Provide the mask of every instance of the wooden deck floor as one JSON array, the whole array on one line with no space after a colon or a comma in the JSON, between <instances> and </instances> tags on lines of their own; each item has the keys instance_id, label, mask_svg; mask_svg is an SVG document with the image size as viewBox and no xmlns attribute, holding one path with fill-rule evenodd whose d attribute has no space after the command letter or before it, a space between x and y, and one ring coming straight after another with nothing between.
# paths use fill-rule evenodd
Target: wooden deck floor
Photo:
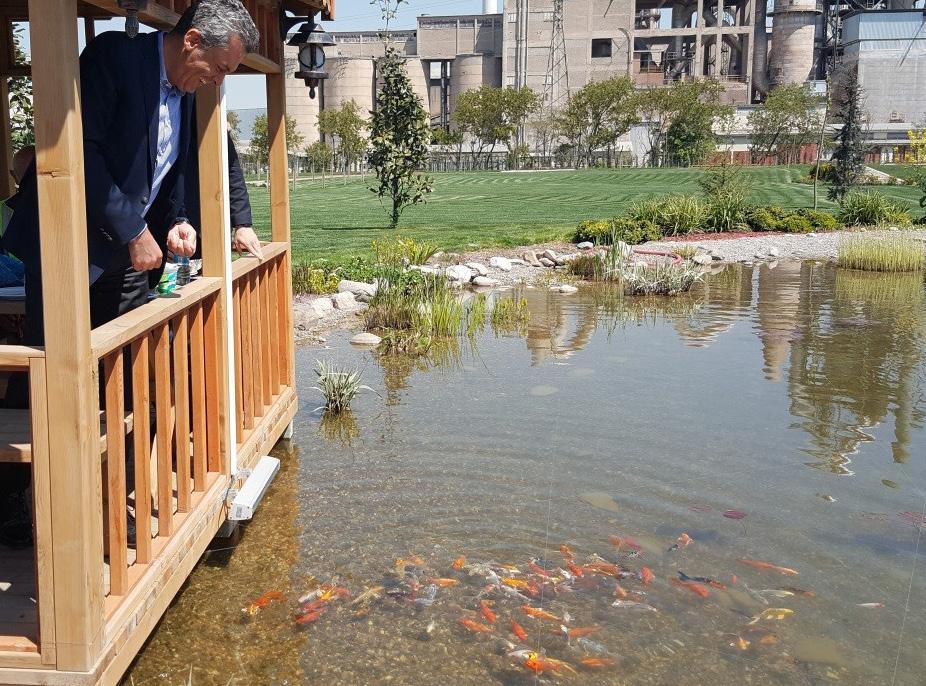
<instances>
[{"instance_id":1,"label":"wooden deck floor","mask_svg":"<svg viewBox=\"0 0 926 686\"><path fill-rule=\"evenodd\" d=\"M32 549L13 551L0 547L0 651L38 653L38 630L34 552Z\"/></svg>"}]
</instances>

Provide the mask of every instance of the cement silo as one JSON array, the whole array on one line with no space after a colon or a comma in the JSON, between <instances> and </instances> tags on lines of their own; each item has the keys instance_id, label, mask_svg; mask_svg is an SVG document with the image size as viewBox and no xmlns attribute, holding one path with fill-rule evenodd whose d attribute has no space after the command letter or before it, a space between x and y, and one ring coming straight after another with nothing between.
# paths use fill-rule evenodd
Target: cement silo
<instances>
[{"instance_id":1,"label":"cement silo","mask_svg":"<svg viewBox=\"0 0 926 686\"><path fill-rule=\"evenodd\" d=\"M456 104L460 94L473 89L477 89L485 83L484 75L486 58L481 54L467 54L458 56L451 62L450 77L450 115L456 110Z\"/></svg>"},{"instance_id":2,"label":"cement silo","mask_svg":"<svg viewBox=\"0 0 926 686\"><path fill-rule=\"evenodd\" d=\"M358 105L359 114L366 119L373 110L375 91L374 61L369 58L356 58L340 56L328 58L326 65L329 75L328 79L324 82L323 101L324 110L337 110L345 103L352 100Z\"/></svg>"},{"instance_id":3,"label":"cement silo","mask_svg":"<svg viewBox=\"0 0 926 686\"><path fill-rule=\"evenodd\" d=\"M817 0L775 0L772 35L772 46L769 60L771 85L801 84L812 78L815 62L815 37L822 9Z\"/></svg>"},{"instance_id":4,"label":"cement silo","mask_svg":"<svg viewBox=\"0 0 926 686\"><path fill-rule=\"evenodd\" d=\"M483 0L483 14L489 15L498 13L498 5L497 0Z\"/></svg>"},{"instance_id":5,"label":"cement silo","mask_svg":"<svg viewBox=\"0 0 926 686\"><path fill-rule=\"evenodd\" d=\"M411 84L413 92L420 98L426 112L430 113L429 63L416 58L411 58L406 60L406 68Z\"/></svg>"}]
</instances>

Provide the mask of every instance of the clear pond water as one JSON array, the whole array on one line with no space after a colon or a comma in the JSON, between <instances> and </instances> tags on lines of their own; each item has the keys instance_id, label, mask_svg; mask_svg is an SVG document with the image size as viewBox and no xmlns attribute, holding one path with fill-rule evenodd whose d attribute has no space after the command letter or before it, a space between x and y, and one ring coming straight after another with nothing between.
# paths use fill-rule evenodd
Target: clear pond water
<instances>
[{"instance_id":1,"label":"clear pond water","mask_svg":"<svg viewBox=\"0 0 926 686\"><path fill-rule=\"evenodd\" d=\"M207 554L125 678L135 684L245 684L493 684L574 683L738 686L744 684L925 684L926 665L926 540L921 540L926 494L926 296L922 276L880 276L843 272L816 263L783 263L775 267L736 267L714 276L689 296L668 300L623 300L593 289L569 296L524 289L532 317L522 331L485 331L428 359L386 358L349 346L347 334L334 334L325 347L297 351L301 404L293 442L276 448L285 465L266 502L234 548ZM361 366L369 386L347 420L322 421L313 387L316 359ZM301 595L331 580L349 588L352 598L331 601L317 621L298 626ZM488 562L515 565L521 574L495 567L498 576L534 582L527 603L492 588L491 572L471 564ZM515 644L569 664L539 676L505 656ZM564 543L585 575L571 582L547 583L528 563L562 577ZM693 589L675 584L679 572L715 581ZM561 636L564 615L569 627L594 628L586 640ZM268 591L282 594L248 616L243 610ZM365 589L383 586L381 599L352 604ZM431 579L453 579L426 605ZM611 606L622 595L657 611ZM528 617L524 604L550 612L557 622ZM743 563L753 559L798 572L796 576ZM490 631L474 633L458 622L465 617ZM620 582L594 554L620 566ZM528 633L525 641L511 633L511 617ZM655 576L646 586L638 576L645 565ZM480 598L497 618L492 624L481 612ZM683 532L693 541L669 551ZM608 537L634 540L619 548Z\"/></svg>"}]
</instances>

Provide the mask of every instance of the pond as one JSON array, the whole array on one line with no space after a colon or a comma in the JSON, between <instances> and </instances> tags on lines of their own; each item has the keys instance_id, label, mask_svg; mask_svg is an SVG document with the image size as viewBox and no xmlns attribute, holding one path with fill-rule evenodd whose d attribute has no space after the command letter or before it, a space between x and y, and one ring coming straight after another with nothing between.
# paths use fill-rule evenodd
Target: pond
<instances>
[{"instance_id":1,"label":"pond","mask_svg":"<svg viewBox=\"0 0 926 686\"><path fill-rule=\"evenodd\" d=\"M542 682L624 684L922 684L926 673L926 542L922 539L926 501L926 291L920 275L872 276L810 262L728 268L676 299L625 300L598 289L567 296L525 288L530 321L502 332L491 327L425 358L385 357L348 345L348 333L333 333L326 347L297 351L301 407L292 444L277 446L284 467L260 511L234 546L207 553L125 679L131 684L273 684L532 684L539 678L507 653L520 648L538 651ZM347 420L322 421L313 387L316 359L361 367L368 385ZM352 595L302 609L320 583L347 587ZM552 620L528 616L523 606L551 614ZM527 633L516 638L511 620Z\"/></svg>"}]
</instances>

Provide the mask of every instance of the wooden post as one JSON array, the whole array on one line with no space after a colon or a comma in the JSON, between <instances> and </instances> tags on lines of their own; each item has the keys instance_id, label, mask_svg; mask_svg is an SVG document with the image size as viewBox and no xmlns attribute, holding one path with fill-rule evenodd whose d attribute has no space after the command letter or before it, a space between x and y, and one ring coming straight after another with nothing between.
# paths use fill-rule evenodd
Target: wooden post
<instances>
[{"instance_id":1,"label":"wooden post","mask_svg":"<svg viewBox=\"0 0 926 686\"><path fill-rule=\"evenodd\" d=\"M207 332L207 375L210 366L218 371L215 397L207 398L207 404L219 411L209 414L208 421L218 423L219 449L223 474L232 474L237 468L237 443L232 433L232 421L235 411L235 386L231 377L234 373L234 350L228 346L233 332L229 317L232 307L230 222L228 200L228 172L227 131L222 90L218 87L202 87L197 92L196 98L199 150L201 225L200 230L203 260L203 276L223 278L225 282L211 312ZM219 333L214 346L209 332ZM211 454L216 448L210 444L207 448Z\"/></svg>"},{"instance_id":2,"label":"wooden post","mask_svg":"<svg viewBox=\"0 0 926 686\"><path fill-rule=\"evenodd\" d=\"M288 160L285 136L285 74L272 74L266 76L268 130L270 142L269 159L272 241L290 243L290 217L288 175ZM285 275L285 288L280 302L281 314L285 322L285 340L281 342L285 357L281 361L281 374L289 387L295 387L295 371L292 310L291 245L281 263L281 267Z\"/></svg>"},{"instance_id":3,"label":"wooden post","mask_svg":"<svg viewBox=\"0 0 926 686\"><path fill-rule=\"evenodd\" d=\"M97 373L90 345L88 262L82 132L80 112L76 3L71 0L29 0L29 17L49 19L30 22L39 208L45 323L48 433L53 540L37 542L39 546L53 545L55 628L57 669L67 671L88 671L100 654L103 618L103 567L102 512Z\"/></svg>"}]
</instances>

